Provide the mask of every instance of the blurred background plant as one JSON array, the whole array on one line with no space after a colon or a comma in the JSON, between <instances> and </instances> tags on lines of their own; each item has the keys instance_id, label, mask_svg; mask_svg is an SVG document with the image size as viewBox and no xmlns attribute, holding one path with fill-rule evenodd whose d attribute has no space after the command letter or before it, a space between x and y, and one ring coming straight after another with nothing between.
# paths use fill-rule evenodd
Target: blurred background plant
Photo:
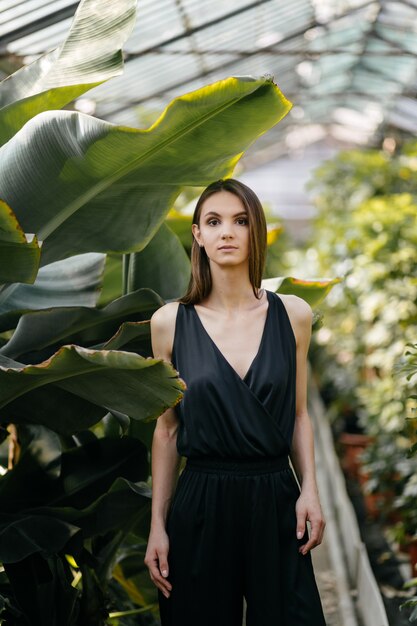
<instances>
[{"instance_id":1,"label":"blurred background plant","mask_svg":"<svg viewBox=\"0 0 417 626\"><path fill-rule=\"evenodd\" d=\"M417 314L417 181L417 142L411 142L393 154L382 150L352 150L343 152L317 169L309 185L317 210L313 233L307 244L307 254L312 262L308 268L318 275L343 275L343 288L337 284L321 307L327 323L313 337L310 355L316 378L327 405L340 454L347 454L348 437L357 438L354 477L360 481L368 507L368 516L388 524L392 537L409 545L412 569L414 565L412 553L414 538L417 532L417 507L416 488L417 459L415 453L417 445L416 414L411 415L411 405L416 400L416 356L410 346L415 345Z\"/></svg>"}]
</instances>

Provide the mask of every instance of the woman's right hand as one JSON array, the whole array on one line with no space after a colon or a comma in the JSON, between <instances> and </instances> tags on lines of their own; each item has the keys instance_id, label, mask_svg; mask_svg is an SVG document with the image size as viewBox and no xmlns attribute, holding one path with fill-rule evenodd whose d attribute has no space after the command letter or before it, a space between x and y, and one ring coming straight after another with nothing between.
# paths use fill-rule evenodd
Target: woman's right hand
<instances>
[{"instance_id":1,"label":"woman's right hand","mask_svg":"<svg viewBox=\"0 0 417 626\"><path fill-rule=\"evenodd\" d=\"M151 580L164 595L168 599L173 586L167 579L169 572L168 560L169 542L169 538L164 528L151 529L144 561L148 568Z\"/></svg>"}]
</instances>

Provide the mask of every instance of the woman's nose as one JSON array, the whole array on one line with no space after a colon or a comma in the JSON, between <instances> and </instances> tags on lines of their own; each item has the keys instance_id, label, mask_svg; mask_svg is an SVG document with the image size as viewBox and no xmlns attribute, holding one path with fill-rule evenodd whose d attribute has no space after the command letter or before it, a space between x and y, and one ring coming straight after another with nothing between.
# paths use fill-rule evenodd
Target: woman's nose
<instances>
[{"instance_id":1,"label":"woman's nose","mask_svg":"<svg viewBox=\"0 0 417 626\"><path fill-rule=\"evenodd\" d=\"M233 230L231 226L226 224L223 225L222 234L222 238L225 239L230 237L233 236Z\"/></svg>"}]
</instances>

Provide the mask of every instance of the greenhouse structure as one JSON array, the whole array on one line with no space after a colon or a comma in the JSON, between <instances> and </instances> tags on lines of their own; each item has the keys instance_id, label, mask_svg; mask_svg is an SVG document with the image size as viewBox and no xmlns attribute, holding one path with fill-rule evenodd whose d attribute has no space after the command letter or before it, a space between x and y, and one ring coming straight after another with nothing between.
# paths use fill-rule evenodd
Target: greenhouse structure
<instances>
[{"instance_id":1,"label":"greenhouse structure","mask_svg":"<svg viewBox=\"0 0 417 626\"><path fill-rule=\"evenodd\" d=\"M0 0L0 626L33 626L405 626L417 620L417 0Z\"/></svg>"}]
</instances>

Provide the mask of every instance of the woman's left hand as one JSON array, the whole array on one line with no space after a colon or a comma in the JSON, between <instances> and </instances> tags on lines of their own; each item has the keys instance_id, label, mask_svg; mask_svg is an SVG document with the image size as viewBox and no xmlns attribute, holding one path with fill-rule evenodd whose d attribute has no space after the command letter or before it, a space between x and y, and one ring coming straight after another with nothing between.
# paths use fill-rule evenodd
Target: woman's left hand
<instances>
[{"instance_id":1,"label":"woman's left hand","mask_svg":"<svg viewBox=\"0 0 417 626\"><path fill-rule=\"evenodd\" d=\"M309 540L304 544L299 547L299 552L304 555L311 549L319 545L322 541L326 523L323 516L317 492L313 491L302 491L295 506L297 521L297 525L296 530L297 534L297 538L301 539L304 535L306 530L306 521L309 520L311 527L311 534Z\"/></svg>"}]
</instances>

